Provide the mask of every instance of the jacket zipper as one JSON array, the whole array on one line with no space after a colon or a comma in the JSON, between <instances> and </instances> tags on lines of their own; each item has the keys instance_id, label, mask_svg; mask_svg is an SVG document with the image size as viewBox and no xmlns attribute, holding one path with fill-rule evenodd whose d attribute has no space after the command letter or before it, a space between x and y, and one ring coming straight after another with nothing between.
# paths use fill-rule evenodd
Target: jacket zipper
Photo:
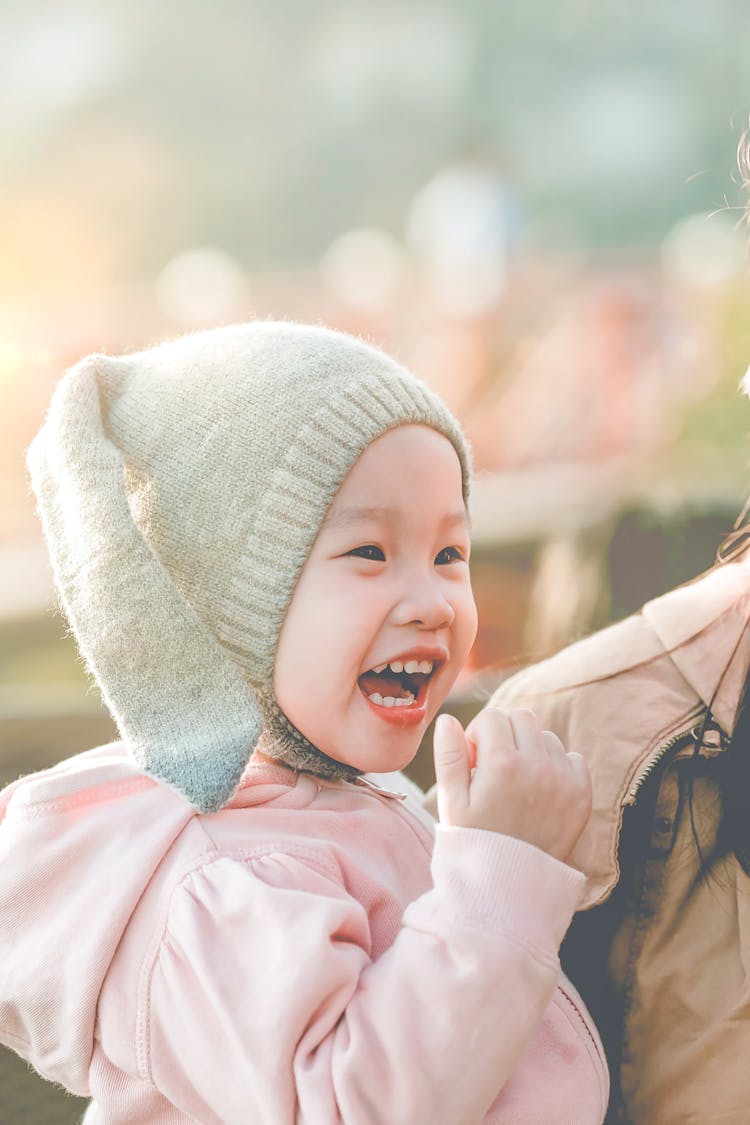
<instances>
[{"instance_id":1,"label":"jacket zipper","mask_svg":"<svg viewBox=\"0 0 750 1125\"><path fill-rule=\"evenodd\" d=\"M696 744L702 732L702 748L710 758L725 749L731 739L715 721L707 708L703 707L689 717L694 721L691 727L670 738L659 749L633 783L623 803L627 805L635 804L640 789L668 753L679 743L688 739ZM640 952L636 953L634 942L638 941L643 921L643 881L641 881L636 905L633 912L636 919L635 937L631 941L623 993L620 1021L621 1033L617 1069L621 1069L628 1042L628 1029L633 999L634 977L634 967ZM623 1094L620 1090L620 1101L624 1108Z\"/></svg>"},{"instance_id":2,"label":"jacket zipper","mask_svg":"<svg viewBox=\"0 0 750 1125\"><path fill-rule=\"evenodd\" d=\"M590 1023L584 1016L578 1004L565 988L564 984L558 981L558 991L573 1010L579 1024L582 1028L588 1041L593 1048L598 1067L602 1099L602 1112L606 1112L609 1089L609 1068L603 1046L598 1037L594 1032Z\"/></svg>"},{"instance_id":3,"label":"jacket zipper","mask_svg":"<svg viewBox=\"0 0 750 1125\"><path fill-rule=\"evenodd\" d=\"M407 794L401 792L393 791L379 785L363 775L359 775L353 779L352 784L365 788L384 797L401 801L406 800Z\"/></svg>"},{"instance_id":4,"label":"jacket zipper","mask_svg":"<svg viewBox=\"0 0 750 1125\"><path fill-rule=\"evenodd\" d=\"M634 804L642 787L665 756L681 742L687 739L696 743L701 733L701 727L705 726L703 732L704 745L709 756L713 755L726 748L729 738L709 713L704 726L703 718L706 711L702 710L696 713L702 716L701 721L671 737L657 751L634 780L623 802L624 805ZM710 741L705 738L709 735L715 736ZM719 745L716 745L716 736L719 736ZM696 714L692 714L692 718L696 719Z\"/></svg>"},{"instance_id":5,"label":"jacket zipper","mask_svg":"<svg viewBox=\"0 0 750 1125\"><path fill-rule=\"evenodd\" d=\"M633 782L623 802L626 806L635 805L639 791L665 756L680 742L694 735L697 728L693 727L674 736L661 746L655 755L649 760L644 769Z\"/></svg>"}]
</instances>

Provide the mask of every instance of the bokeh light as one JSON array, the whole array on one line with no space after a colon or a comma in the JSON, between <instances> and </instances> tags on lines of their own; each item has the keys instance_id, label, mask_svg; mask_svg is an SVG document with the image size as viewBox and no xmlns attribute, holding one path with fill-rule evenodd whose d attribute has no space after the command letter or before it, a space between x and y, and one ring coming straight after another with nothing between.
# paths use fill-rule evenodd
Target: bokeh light
<instances>
[{"instance_id":1,"label":"bokeh light","mask_svg":"<svg viewBox=\"0 0 750 1125\"><path fill-rule=\"evenodd\" d=\"M363 228L343 233L332 243L321 260L322 280L341 304L374 311L384 310L396 299L404 279L406 259L403 249L396 238L388 232L378 228Z\"/></svg>"},{"instance_id":2,"label":"bokeh light","mask_svg":"<svg viewBox=\"0 0 750 1125\"><path fill-rule=\"evenodd\" d=\"M163 268L156 281L156 297L161 309L176 326L185 329L229 322L244 313L248 317L249 288L248 279L239 264L223 251L207 247L185 251L174 258Z\"/></svg>"},{"instance_id":3,"label":"bokeh light","mask_svg":"<svg viewBox=\"0 0 750 1125\"><path fill-rule=\"evenodd\" d=\"M735 213L726 212L691 215L679 221L667 235L662 246L662 259L666 275L677 283L696 288L723 286L739 281L746 275L748 267L748 251L747 236Z\"/></svg>"}]
</instances>

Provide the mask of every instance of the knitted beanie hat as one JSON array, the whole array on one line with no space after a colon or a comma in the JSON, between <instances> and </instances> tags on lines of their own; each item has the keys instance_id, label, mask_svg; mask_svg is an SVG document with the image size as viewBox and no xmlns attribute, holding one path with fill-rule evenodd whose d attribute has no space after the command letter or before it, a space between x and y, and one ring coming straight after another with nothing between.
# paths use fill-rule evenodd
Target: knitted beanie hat
<instances>
[{"instance_id":1,"label":"knitted beanie hat","mask_svg":"<svg viewBox=\"0 0 750 1125\"><path fill-rule=\"evenodd\" d=\"M443 403L408 371L380 351L352 337L326 329L286 323L258 322L194 334L143 352L119 357L91 355L68 371L55 392L47 418L29 450L29 466L61 599L82 653L125 740L141 768L177 787L199 810L215 811L230 797L259 738L268 708L278 636L298 577L334 495L359 455L379 435L402 424L426 424L453 443L462 465L464 496L468 500L471 457L458 425Z\"/></svg>"}]
</instances>

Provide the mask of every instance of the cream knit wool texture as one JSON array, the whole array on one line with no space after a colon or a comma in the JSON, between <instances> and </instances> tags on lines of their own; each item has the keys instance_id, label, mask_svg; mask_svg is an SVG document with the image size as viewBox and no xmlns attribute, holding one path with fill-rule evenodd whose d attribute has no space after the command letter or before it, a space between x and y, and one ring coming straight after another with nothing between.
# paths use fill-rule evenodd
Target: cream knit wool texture
<instances>
[{"instance_id":1,"label":"cream knit wool texture","mask_svg":"<svg viewBox=\"0 0 750 1125\"><path fill-rule=\"evenodd\" d=\"M257 322L196 333L139 353L117 357L91 355L68 371L55 392L47 418L29 450L29 466L61 599L83 655L123 736L141 767L177 788L200 810L213 811L228 801L261 734L279 633L295 584L329 505L346 474L371 440L401 424L426 424L448 437L460 457L467 502L471 468L469 451L457 422L437 397L396 361L356 338L322 328L287 323Z\"/></svg>"}]
</instances>

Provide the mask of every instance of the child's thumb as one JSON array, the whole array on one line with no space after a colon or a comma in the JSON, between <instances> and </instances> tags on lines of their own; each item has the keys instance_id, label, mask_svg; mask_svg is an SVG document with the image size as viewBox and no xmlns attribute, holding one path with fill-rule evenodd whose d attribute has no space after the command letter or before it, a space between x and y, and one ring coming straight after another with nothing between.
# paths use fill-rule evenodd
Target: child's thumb
<instances>
[{"instance_id":1,"label":"child's thumb","mask_svg":"<svg viewBox=\"0 0 750 1125\"><path fill-rule=\"evenodd\" d=\"M467 743L463 728L456 718L448 714L441 714L436 721L433 742L437 793L438 815L441 823L451 824L467 806L470 782L470 767Z\"/></svg>"}]
</instances>

